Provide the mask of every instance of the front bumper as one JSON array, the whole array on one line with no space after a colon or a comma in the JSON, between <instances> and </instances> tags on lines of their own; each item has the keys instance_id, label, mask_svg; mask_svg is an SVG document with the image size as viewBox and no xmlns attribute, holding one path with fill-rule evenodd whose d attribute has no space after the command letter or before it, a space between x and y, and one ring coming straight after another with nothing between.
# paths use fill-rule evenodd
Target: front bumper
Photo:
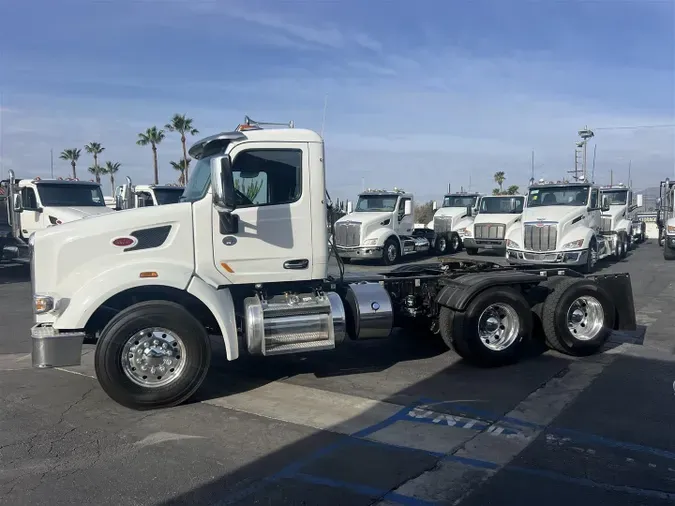
<instances>
[{"instance_id":1,"label":"front bumper","mask_svg":"<svg viewBox=\"0 0 675 506\"><path fill-rule=\"evenodd\" d=\"M554 252L534 252L507 248L506 253L506 258L511 264L534 265L557 265L578 266L585 265L587 261L588 250L552 251Z\"/></svg>"},{"instance_id":2,"label":"front bumper","mask_svg":"<svg viewBox=\"0 0 675 506\"><path fill-rule=\"evenodd\" d=\"M31 328L32 348L32 367L43 368L73 366L80 365L81 361L81 354L82 346L85 335L83 331L62 332L49 325L43 324L36 324Z\"/></svg>"},{"instance_id":3,"label":"front bumper","mask_svg":"<svg viewBox=\"0 0 675 506\"><path fill-rule=\"evenodd\" d=\"M503 250L506 248L506 244L505 240L493 239L478 239L467 237L463 239L463 244L465 248L470 249L486 249Z\"/></svg>"},{"instance_id":4,"label":"front bumper","mask_svg":"<svg viewBox=\"0 0 675 506\"><path fill-rule=\"evenodd\" d=\"M338 255L342 258L357 259L378 259L383 257L383 247L379 246L369 246L347 247L336 246Z\"/></svg>"}]
</instances>

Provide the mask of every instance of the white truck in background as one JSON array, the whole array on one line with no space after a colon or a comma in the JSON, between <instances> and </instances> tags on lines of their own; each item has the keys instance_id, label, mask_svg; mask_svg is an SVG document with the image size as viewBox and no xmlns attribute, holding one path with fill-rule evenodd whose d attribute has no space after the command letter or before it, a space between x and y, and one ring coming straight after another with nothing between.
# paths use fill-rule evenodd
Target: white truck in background
<instances>
[{"instance_id":1,"label":"white truck in background","mask_svg":"<svg viewBox=\"0 0 675 506\"><path fill-rule=\"evenodd\" d=\"M428 239L414 230L414 199L413 195L397 188L391 190L369 189L359 195L355 207L348 201L347 214L335 222L333 239L339 257L347 264L354 259L378 259L385 265L392 265L398 262L402 256L429 251L431 246Z\"/></svg>"},{"instance_id":2,"label":"white truck in background","mask_svg":"<svg viewBox=\"0 0 675 506\"><path fill-rule=\"evenodd\" d=\"M45 179L38 177L30 179L16 179L14 171L10 170L8 179L0 182L0 260L10 260L22 263L29 263L27 240L34 232L90 216L111 212L105 203L100 184L67 178Z\"/></svg>"},{"instance_id":3,"label":"white truck in background","mask_svg":"<svg viewBox=\"0 0 675 506\"><path fill-rule=\"evenodd\" d=\"M115 201L114 208L118 210L142 207L146 207L178 203L184 191L184 186L176 184L152 185L133 185L131 178L127 176L126 183L117 187L115 192L114 201Z\"/></svg>"},{"instance_id":4,"label":"white truck in background","mask_svg":"<svg viewBox=\"0 0 675 506\"><path fill-rule=\"evenodd\" d=\"M34 324L31 330L33 367L43 368L79 365L85 336L97 338L93 360L98 382L111 399L129 408L144 410L178 405L192 396L203 383L212 360L210 335L222 336L226 359L232 361L246 354L262 356L332 350L349 338L356 341L388 337L394 327L415 327L415 335L434 331L465 360L489 367L515 362L526 352L535 317L543 320L547 345L569 355L587 355L602 349L613 329L636 330L634 303L629 274L596 275L591 278L571 277L566 269L517 268L463 259L403 266L382 274L328 276L328 217L333 211L325 189L324 140L314 131L291 128L266 130L248 119L238 129L202 139L189 149L189 156L197 161L181 202L174 205L102 215L40 230L30 237ZM263 181L255 198L236 189L244 179ZM585 316L576 302L592 296L597 311ZM552 291L551 277L561 279Z\"/></svg>"},{"instance_id":5,"label":"white truck in background","mask_svg":"<svg viewBox=\"0 0 675 506\"><path fill-rule=\"evenodd\" d=\"M675 181L671 181L667 178L660 183L660 196L657 201L658 208L657 217L659 228L659 244L663 249L663 255L665 260L675 260Z\"/></svg>"},{"instance_id":6,"label":"white truck in background","mask_svg":"<svg viewBox=\"0 0 675 506\"><path fill-rule=\"evenodd\" d=\"M615 249L614 256L624 258L633 245L645 241L645 231L642 224L638 219L635 211L643 205L643 195L637 195L635 204L633 190L622 184L601 187L600 192L601 198L609 203L609 210L602 213L602 231L605 236L617 236L612 241Z\"/></svg>"},{"instance_id":7,"label":"white truck in background","mask_svg":"<svg viewBox=\"0 0 675 506\"><path fill-rule=\"evenodd\" d=\"M436 210L432 222L427 225L427 230L433 230L432 246L439 255L451 254L460 251L463 244L463 240L471 226L478 211L482 195L477 193L459 192L461 193L448 193L444 197L441 207Z\"/></svg>"},{"instance_id":8,"label":"white truck in background","mask_svg":"<svg viewBox=\"0 0 675 506\"><path fill-rule=\"evenodd\" d=\"M493 196L483 196L480 200L477 213L472 224L462 231L462 238L464 247L469 255L475 255L481 249L499 252L504 255L506 248L506 233L521 220L526 196L516 195L495 195Z\"/></svg>"},{"instance_id":9,"label":"white truck in background","mask_svg":"<svg viewBox=\"0 0 675 506\"><path fill-rule=\"evenodd\" d=\"M506 257L510 264L555 265L577 267L588 274L593 271L598 260L611 256L618 258L626 257L627 243L624 233L612 231L610 219L603 219L603 213L609 213L611 207L607 198L602 199L599 186L586 181L568 182L540 181L536 183L531 180L526 203L519 226L513 227L506 235Z\"/></svg>"}]
</instances>

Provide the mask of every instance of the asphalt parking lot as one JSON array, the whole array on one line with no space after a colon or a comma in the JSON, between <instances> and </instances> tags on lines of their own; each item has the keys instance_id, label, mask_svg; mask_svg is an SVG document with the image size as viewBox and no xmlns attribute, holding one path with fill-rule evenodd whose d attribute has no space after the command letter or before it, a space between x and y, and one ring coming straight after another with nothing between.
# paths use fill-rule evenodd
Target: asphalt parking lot
<instances>
[{"instance_id":1,"label":"asphalt parking lot","mask_svg":"<svg viewBox=\"0 0 675 506\"><path fill-rule=\"evenodd\" d=\"M617 335L605 353L580 360L534 349L531 357L513 366L486 370L467 366L437 340L400 332L389 340L344 346L333 352L224 362L222 344L214 341L214 363L206 383L190 403L176 408L142 413L127 410L110 401L93 378L92 347L87 345L82 366L58 370L33 370L30 365L30 283L23 268L8 265L0 269L0 504L195 505L403 505L460 504L464 506L537 504L558 505L663 505L675 502L675 362L671 320L675 315L675 263L665 263L659 248L651 240L635 249L623 262L601 264L600 272L630 272L638 319L646 331L636 337L645 344L631 344L636 336ZM380 266L348 265L348 272L382 270Z\"/></svg>"}]
</instances>

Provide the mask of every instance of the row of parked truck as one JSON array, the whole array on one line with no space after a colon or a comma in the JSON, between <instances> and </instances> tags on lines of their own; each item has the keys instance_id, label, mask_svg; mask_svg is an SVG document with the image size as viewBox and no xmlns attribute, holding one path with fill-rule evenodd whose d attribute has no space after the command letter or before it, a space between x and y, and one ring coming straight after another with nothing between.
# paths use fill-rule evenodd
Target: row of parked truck
<instances>
[{"instance_id":1,"label":"row of parked truck","mask_svg":"<svg viewBox=\"0 0 675 506\"><path fill-rule=\"evenodd\" d=\"M101 189L101 185L93 181L82 181L70 178L44 179L37 177L29 179L16 178L14 172L10 169L8 179L0 182L0 260L9 260L25 263L29 262L28 247L27 243L30 236L37 231L76 220L118 210L176 203L182 194L184 187L175 185L133 185L131 179L127 177L126 183L117 187L114 197L104 197Z\"/></svg>"},{"instance_id":2,"label":"row of parked truck","mask_svg":"<svg viewBox=\"0 0 675 506\"><path fill-rule=\"evenodd\" d=\"M398 190L368 190L360 194L355 207L348 203L348 213L335 223L334 241L339 256L345 263L355 259L379 259L386 265L394 264L403 256L424 252L443 255L455 253L464 247L469 255L476 255L481 249L501 252L511 264L572 266L591 273L598 260L608 257L624 258L632 245L645 241L645 224L637 219L636 210L642 206L642 195L633 196L632 189L620 184L602 187L586 181L567 182L537 181L531 180L527 195L481 195L477 193L450 193L445 195L441 207L433 203L435 213L432 221L424 225L415 224L413 194Z\"/></svg>"}]
</instances>

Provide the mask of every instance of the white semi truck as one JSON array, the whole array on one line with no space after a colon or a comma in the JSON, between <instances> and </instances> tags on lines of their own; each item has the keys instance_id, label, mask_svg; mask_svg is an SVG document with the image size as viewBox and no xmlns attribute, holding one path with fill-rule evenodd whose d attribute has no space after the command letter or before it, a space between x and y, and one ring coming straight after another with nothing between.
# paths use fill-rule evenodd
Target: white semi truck
<instances>
[{"instance_id":1,"label":"white semi truck","mask_svg":"<svg viewBox=\"0 0 675 506\"><path fill-rule=\"evenodd\" d=\"M598 260L611 256L621 258L625 256L629 242L625 232L611 230L613 222L608 216L605 220L602 213L611 213L611 206L607 198L602 199L599 187L589 182L556 182L541 180L537 182L531 181L521 222L507 233L506 258L511 264L540 265L560 265L580 268L584 272L589 273L593 271Z\"/></svg>"},{"instance_id":2,"label":"white semi truck","mask_svg":"<svg viewBox=\"0 0 675 506\"><path fill-rule=\"evenodd\" d=\"M227 360L235 360L245 353L263 356L334 349L347 338L355 340L386 338L394 327L414 325L417 332L439 332L444 342L468 361L494 366L518 360L531 336L534 318L542 319L548 345L573 356L599 351L613 329L635 329L635 314L629 274L573 278L565 269L524 269L468 260L401 266L386 274L327 276L329 234L326 225L331 206L325 188L324 142L316 132L293 128L264 129L249 120L235 130L201 139L188 152L197 162L180 204L128 210L70 223L37 232L30 239L33 279L33 366L40 368L79 365L84 336L98 338L94 357L96 376L104 391L117 402L133 409L149 409L176 405L191 397L203 382L212 359L209 334L222 336ZM260 190L255 199L237 190L245 182L260 181ZM592 304L595 310L584 314L584 304Z\"/></svg>"},{"instance_id":3,"label":"white semi truck","mask_svg":"<svg viewBox=\"0 0 675 506\"><path fill-rule=\"evenodd\" d=\"M177 203L182 195L184 190L184 186L175 184L154 185L133 185L130 177L126 177L126 183L117 187L115 193L115 208L116 210L163 205Z\"/></svg>"},{"instance_id":4,"label":"white semi truck","mask_svg":"<svg viewBox=\"0 0 675 506\"><path fill-rule=\"evenodd\" d=\"M643 224L639 221L635 210L643 206L643 196L639 194L634 197L632 189L627 187L623 184L604 186L600 189L601 198L609 203L609 210L602 213L602 229L604 235L617 235L613 246L621 251L615 251L615 255L624 258L633 244L644 242L646 233Z\"/></svg>"},{"instance_id":5,"label":"white semi truck","mask_svg":"<svg viewBox=\"0 0 675 506\"><path fill-rule=\"evenodd\" d=\"M460 251L463 245L463 240L477 213L482 195L476 193L461 192L445 194L441 207L436 210L433 220L426 228L433 230L432 246L439 255L451 254Z\"/></svg>"},{"instance_id":6,"label":"white semi truck","mask_svg":"<svg viewBox=\"0 0 675 506\"><path fill-rule=\"evenodd\" d=\"M524 206L525 196L515 195L497 195L495 196L485 196L480 199L478 211L472 224L459 231L466 251L470 255L476 255L479 250L483 249L505 253L506 245L506 233L520 222Z\"/></svg>"},{"instance_id":7,"label":"white semi truck","mask_svg":"<svg viewBox=\"0 0 675 506\"><path fill-rule=\"evenodd\" d=\"M333 239L339 256L345 264L354 259L376 259L387 265L394 265L403 256L430 251L430 241L414 229L414 196L397 188L392 190L381 190L369 189L359 195L356 206L352 209L352 203L348 201L347 214L335 222L335 233Z\"/></svg>"},{"instance_id":8,"label":"white semi truck","mask_svg":"<svg viewBox=\"0 0 675 506\"><path fill-rule=\"evenodd\" d=\"M657 201L658 208L657 215L657 221L659 228L659 244L663 249L663 255L665 260L675 260L675 181L671 182L669 178L665 180L660 183L660 196Z\"/></svg>"},{"instance_id":9,"label":"white semi truck","mask_svg":"<svg viewBox=\"0 0 675 506\"><path fill-rule=\"evenodd\" d=\"M9 260L27 264L29 260L27 240L35 231L87 217L112 211L105 204L99 183L81 181L74 179L43 179L39 177L28 179L17 179L14 172L10 169L8 179L0 182L0 260Z\"/></svg>"}]
</instances>

